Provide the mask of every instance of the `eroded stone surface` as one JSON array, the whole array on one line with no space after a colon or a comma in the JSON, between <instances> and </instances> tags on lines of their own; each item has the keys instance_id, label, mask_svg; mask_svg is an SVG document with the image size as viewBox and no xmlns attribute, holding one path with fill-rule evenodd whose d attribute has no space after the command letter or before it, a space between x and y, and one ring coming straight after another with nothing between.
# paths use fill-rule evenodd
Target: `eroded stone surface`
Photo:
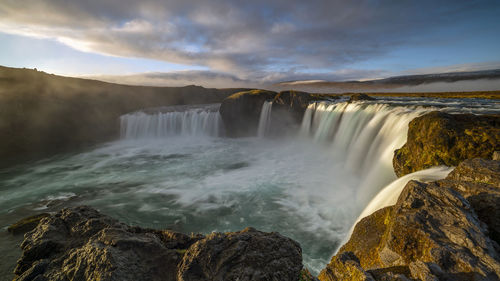
<instances>
[{"instance_id":1,"label":"eroded stone surface","mask_svg":"<svg viewBox=\"0 0 500 281\"><path fill-rule=\"evenodd\" d=\"M27 234L22 244L23 254L15 270L17 280L75 280L100 280L104 281L133 280L182 280L186 281L207 280L298 280L302 264L301 249L298 243L277 233L265 233L249 228L239 232L225 233L213 233L206 237L202 235L188 235L166 230L162 231L128 226L100 213L90 207L83 206L61 210L56 214L41 219L37 227Z\"/></svg>"},{"instance_id":2,"label":"eroded stone surface","mask_svg":"<svg viewBox=\"0 0 500 281\"><path fill-rule=\"evenodd\" d=\"M299 275L302 265L301 249L298 243L277 233L264 233L251 228L247 228L239 232L221 233L213 233L198 241L189 248L179 266L178 281L193 280L238 280L242 281L253 280L298 280Z\"/></svg>"}]
</instances>

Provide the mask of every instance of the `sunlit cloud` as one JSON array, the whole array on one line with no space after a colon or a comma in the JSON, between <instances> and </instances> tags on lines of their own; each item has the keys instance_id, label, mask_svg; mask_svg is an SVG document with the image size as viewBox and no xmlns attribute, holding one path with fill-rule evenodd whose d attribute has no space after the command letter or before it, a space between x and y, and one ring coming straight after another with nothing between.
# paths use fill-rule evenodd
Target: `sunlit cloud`
<instances>
[{"instance_id":1,"label":"sunlit cloud","mask_svg":"<svg viewBox=\"0 0 500 281\"><path fill-rule=\"evenodd\" d=\"M278 80L337 79L357 79L378 78L400 73L410 73L412 68L435 68L437 64L429 58L426 67L421 67L421 59L399 66L396 58L391 57L392 51L398 49L425 47L438 49L443 54L447 48L459 53L460 45L443 43L474 25L482 27L483 34L474 34L460 40L479 40L478 46L491 44L491 36L500 26L496 17L500 11L500 5L494 1L441 1L438 6L434 1L405 2L381 1L244 1L146 0L142 1L124 0L96 0L63 2L52 0L24 0L20 1L4 1L0 7L0 32L55 40L80 51L125 58L142 58L184 65L186 68L203 66L216 73L223 73L244 81L273 82ZM500 60L500 55L488 55L481 52L474 56L472 50L464 57L451 57L440 65L477 63ZM391 63L389 69L374 65L359 67L354 65L375 58L382 58Z\"/></svg>"}]
</instances>

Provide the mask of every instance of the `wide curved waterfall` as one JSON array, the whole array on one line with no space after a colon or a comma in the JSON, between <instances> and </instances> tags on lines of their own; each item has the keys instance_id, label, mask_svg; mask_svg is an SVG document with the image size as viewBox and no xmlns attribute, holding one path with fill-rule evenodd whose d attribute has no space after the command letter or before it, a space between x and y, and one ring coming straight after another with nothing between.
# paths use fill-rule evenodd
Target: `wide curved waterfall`
<instances>
[{"instance_id":1,"label":"wide curved waterfall","mask_svg":"<svg viewBox=\"0 0 500 281\"><path fill-rule=\"evenodd\" d=\"M428 169L397 179L392 166L393 152L405 143L410 120L431 110L442 110L464 112L500 112L500 107L497 101L474 101L397 98L349 103L337 100L311 103L305 112L301 126L294 134L288 130L281 138L277 132L266 134L270 125L279 126L281 113L273 113L272 103L264 103L261 114L259 136L244 138L224 138L223 124L218 111L219 105L174 106L148 109L123 115L120 119L122 136L119 140L101 145L90 150L63 155L3 171L0 177L0 227L5 227L24 217L41 212L52 212L68 206L87 205L95 207L104 213L129 224L158 229L167 229L187 233L203 233L235 231L251 226L263 231L276 231L297 241L302 245L304 264L314 273L318 273L328 262L334 252L348 236L356 220L395 201L408 179L432 180L444 177L450 169L446 167ZM6 250L7 254L0 257L0 267L20 255L14 250ZM6 244L9 238L0 232L0 249L10 249Z\"/></svg>"},{"instance_id":2,"label":"wide curved waterfall","mask_svg":"<svg viewBox=\"0 0 500 281\"><path fill-rule=\"evenodd\" d=\"M120 117L121 131L121 139L128 139L155 138L162 138L172 136L205 136L218 137L223 136L223 124L218 110L218 106L206 106L199 108L174 107L159 108L156 110L142 111L126 114Z\"/></svg>"}]
</instances>

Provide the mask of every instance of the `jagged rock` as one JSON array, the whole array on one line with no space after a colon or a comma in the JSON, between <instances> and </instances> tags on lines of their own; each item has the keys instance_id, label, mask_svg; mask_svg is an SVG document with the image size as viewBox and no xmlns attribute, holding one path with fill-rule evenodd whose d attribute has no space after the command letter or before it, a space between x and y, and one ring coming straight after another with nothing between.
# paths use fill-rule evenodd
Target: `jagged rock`
<instances>
[{"instance_id":1,"label":"jagged rock","mask_svg":"<svg viewBox=\"0 0 500 281\"><path fill-rule=\"evenodd\" d=\"M302 268L301 248L298 243L277 233L264 233L251 228L247 228L239 232L223 233L213 233L192 245L188 250L179 266L178 281L195 280L238 280L242 281L251 280L298 280L299 273Z\"/></svg>"},{"instance_id":2,"label":"jagged rock","mask_svg":"<svg viewBox=\"0 0 500 281\"><path fill-rule=\"evenodd\" d=\"M364 272L376 280L500 280L500 257L497 243L489 237L488 227L496 223L487 222L487 218L495 221L496 215L488 215L486 209L492 210L493 203L483 198L496 198L497 186L482 182L486 179L494 179L499 175L498 162L475 159L463 163L450 174L447 179L427 184L411 180L403 190L397 201L396 205L384 208L361 220L355 227L351 238L341 249L319 276L319 280L342 280L355 268L359 272ZM350 252L350 260L358 261L359 267L347 267L343 264L339 264L339 257ZM366 280L366 276L358 274L360 279L344 279L347 280ZM474 196L481 196L482 202ZM470 170L474 166L474 171Z\"/></svg>"},{"instance_id":3,"label":"jagged rock","mask_svg":"<svg viewBox=\"0 0 500 281\"><path fill-rule=\"evenodd\" d=\"M468 200L481 221L487 225L489 237L500 245L500 161L481 159L478 158L464 161L448 175L446 179L435 182L437 185L451 188L459 192Z\"/></svg>"},{"instance_id":4,"label":"jagged rock","mask_svg":"<svg viewBox=\"0 0 500 281\"><path fill-rule=\"evenodd\" d=\"M53 216L43 218L35 229L26 235L22 244L23 254L15 270L18 280L31 280L36 277L40 280L176 280L175 275L177 264L182 258L179 248L184 249L202 237L190 237L183 234L166 231L159 231L130 227L104 215L89 207L77 207L63 210Z\"/></svg>"},{"instance_id":5,"label":"jagged rock","mask_svg":"<svg viewBox=\"0 0 500 281\"><path fill-rule=\"evenodd\" d=\"M492 160L500 160L500 151L496 151L493 153Z\"/></svg>"},{"instance_id":6,"label":"jagged rock","mask_svg":"<svg viewBox=\"0 0 500 281\"><path fill-rule=\"evenodd\" d=\"M416 118L409 123L409 127L407 141L405 145L396 151L393 160L394 170L399 177L416 171L439 165L456 166L463 160L475 158L481 158L492 159L494 151L500 150L500 115L449 114L435 111Z\"/></svg>"},{"instance_id":7,"label":"jagged rock","mask_svg":"<svg viewBox=\"0 0 500 281\"><path fill-rule=\"evenodd\" d=\"M7 230L14 235L23 234L29 231L30 231L37 226L39 222L42 218L50 216L48 213L44 213L32 216L23 219L9 226Z\"/></svg>"},{"instance_id":8,"label":"jagged rock","mask_svg":"<svg viewBox=\"0 0 500 281\"><path fill-rule=\"evenodd\" d=\"M41 219L37 227L27 234L21 246L23 254L15 270L16 280L75 280L100 280L104 281L119 280L179 280L192 281L197 280L280 280L297 280L302 266L300 247L298 243L277 233L265 233L252 229L231 233L214 233L206 237L202 235L188 235L166 230L162 231L128 226L98 212L90 207L83 206L61 210L56 214Z\"/></svg>"},{"instance_id":9,"label":"jagged rock","mask_svg":"<svg viewBox=\"0 0 500 281\"><path fill-rule=\"evenodd\" d=\"M472 159L461 162L448 176L447 179L469 182L473 182L484 183L491 185L494 187L500 188L500 161L491 160L476 158L477 159ZM467 192L473 192L478 189L473 188Z\"/></svg>"},{"instance_id":10,"label":"jagged rock","mask_svg":"<svg viewBox=\"0 0 500 281\"><path fill-rule=\"evenodd\" d=\"M347 102L351 102L365 100L376 100L375 98L371 97L366 94L360 93L356 93L351 95L349 101Z\"/></svg>"},{"instance_id":11,"label":"jagged rock","mask_svg":"<svg viewBox=\"0 0 500 281\"><path fill-rule=\"evenodd\" d=\"M330 263L327 268L322 271L318 277L322 281L350 280L355 281L375 281L372 275L366 272L361 266L358 258L351 252L343 252L333 257Z\"/></svg>"},{"instance_id":12,"label":"jagged rock","mask_svg":"<svg viewBox=\"0 0 500 281\"><path fill-rule=\"evenodd\" d=\"M261 109L264 102L273 100L277 93L275 92L263 90L253 90L249 91L241 92L232 95L224 99L219 110L226 129L226 134L231 137L254 136L257 131Z\"/></svg>"}]
</instances>

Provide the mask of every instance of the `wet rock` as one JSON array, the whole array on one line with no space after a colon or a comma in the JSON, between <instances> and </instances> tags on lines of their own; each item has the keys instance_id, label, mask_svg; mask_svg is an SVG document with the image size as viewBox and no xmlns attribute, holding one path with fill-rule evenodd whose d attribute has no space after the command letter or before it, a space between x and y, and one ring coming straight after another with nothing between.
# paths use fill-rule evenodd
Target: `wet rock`
<instances>
[{"instance_id":1,"label":"wet rock","mask_svg":"<svg viewBox=\"0 0 500 281\"><path fill-rule=\"evenodd\" d=\"M308 106L310 102L317 100L322 99L321 96L312 94L306 92L294 91L283 91L278 93L275 97L273 101L273 109L286 109L291 115L297 123L300 123L303 117L303 115Z\"/></svg>"},{"instance_id":2,"label":"wet rock","mask_svg":"<svg viewBox=\"0 0 500 281\"><path fill-rule=\"evenodd\" d=\"M498 245L491 235L491 228L495 226L497 217L495 208L498 186L483 182L499 175L495 161L474 159L461 164L446 179L426 184L411 180L406 186L399 197L396 205L384 208L361 220L355 227L351 238L340 250L319 276L319 280L365 280L369 276L376 280L500 280L500 258ZM349 267L339 261L347 252L353 265ZM343 279L351 274L355 268L357 278Z\"/></svg>"},{"instance_id":3,"label":"wet rock","mask_svg":"<svg viewBox=\"0 0 500 281\"><path fill-rule=\"evenodd\" d=\"M226 129L226 134L231 137L235 137L252 136L256 135L262 106L265 101L272 101L277 94L276 92L261 90L252 90L250 91L240 92L232 95L224 99L219 110Z\"/></svg>"},{"instance_id":4,"label":"wet rock","mask_svg":"<svg viewBox=\"0 0 500 281\"><path fill-rule=\"evenodd\" d=\"M494 187L500 188L500 161L491 160L476 158L477 159L472 159L461 162L448 176L447 179L469 182L473 182L484 183L491 185ZM472 188L468 192L472 192L478 189Z\"/></svg>"},{"instance_id":5,"label":"wet rock","mask_svg":"<svg viewBox=\"0 0 500 281\"><path fill-rule=\"evenodd\" d=\"M492 160L500 160L500 151L496 151L493 153Z\"/></svg>"},{"instance_id":6,"label":"wet rock","mask_svg":"<svg viewBox=\"0 0 500 281\"><path fill-rule=\"evenodd\" d=\"M89 207L81 207L64 209L54 215L42 218L36 228L27 234L21 246L23 253L15 270L16 280L131 280L183 280L187 281L202 280L298 280L302 266L301 249L298 243L277 233L265 233L249 228L239 232L225 233L213 233L206 237L202 235L188 235L166 230L161 231L128 226L100 213Z\"/></svg>"},{"instance_id":7,"label":"wet rock","mask_svg":"<svg viewBox=\"0 0 500 281\"><path fill-rule=\"evenodd\" d=\"M35 229L26 235L22 244L23 254L17 265L15 272L19 280L31 280L36 277L42 280L175 280L177 264L183 256L178 247L186 248L196 241L201 238L168 231L161 231L130 227L100 213L90 207L77 207L63 210L53 216L43 218Z\"/></svg>"},{"instance_id":8,"label":"wet rock","mask_svg":"<svg viewBox=\"0 0 500 281\"><path fill-rule=\"evenodd\" d=\"M329 265L322 271L318 277L322 281L350 280L369 281L375 281L372 275L368 273L361 267L359 259L351 252L343 252L333 257Z\"/></svg>"},{"instance_id":9,"label":"wet rock","mask_svg":"<svg viewBox=\"0 0 500 281\"><path fill-rule=\"evenodd\" d=\"M494 151L500 151L500 115L450 114L436 111L424 115L414 119L410 122L409 127L407 141L405 145L396 151L393 160L394 170L399 177L416 171L439 165L456 166L462 161L467 159L478 158L492 159Z\"/></svg>"},{"instance_id":10,"label":"wet rock","mask_svg":"<svg viewBox=\"0 0 500 281\"><path fill-rule=\"evenodd\" d=\"M234 94L223 101L220 109L220 113L226 129L226 133L231 137L255 136L257 132L260 115L264 101L272 101L273 103L271 118L272 131L278 135L293 131L300 125L303 115L310 102L328 99L337 99L339 96L326 94L313 94L305 92L295 91L283 91L278 93L264 90L252 90Z\"/></svg>"},{"instance_id":11,"label":"wet rock","mask_svg":"<svg viewBox=\"0 0 500 281\"><path fill-rule=\"evenodd\" d=\"M459 192L468 200L481 221L487 225L488 233L489 237L498 244L500 244L500 161L481 159L473 159L464 161L448 175L446 179L435 182L437 185L451 188Z\"/></svg>"},{"instance_id":12,"label":"wet rock","mask_svg":"<svg viewBox=\"0 0 500 281\"><path fill-rule=\"evenodd\" d=\"M29 231L30 231L37 226L39 222L42 218L50 216L48 213L44 213L32 216L23 219L15 223L8 227L8 232L13 234L14 235L23 234Z\"/></svg>"},{"instance_id":13,"label":"wet rock","mask_svg":"<svg viewBox=\"0 0 500 281\"><path fill-rule=\"evenodd\" d=\"M351 95L349 100L348 102L360 101L365 100L377 100L374 98L369 96L369 95L361 93L356 93Z\"/></svg>"},{"instance_id":14,"label":"wet rock","mask_svg":"<svg viewBox=\"0 0 500 281\"><path fill-rule=\"evenodd\" d=\"M178 281L193 280L238 280L242 281L249 280L298 280L299 273L302 268L301 248L298 243L277 233L264 233L251 228L247 228L239 232L223 233L213 233L192 245L188 250L179 266Z\"/></svg>"}]
</instances>

